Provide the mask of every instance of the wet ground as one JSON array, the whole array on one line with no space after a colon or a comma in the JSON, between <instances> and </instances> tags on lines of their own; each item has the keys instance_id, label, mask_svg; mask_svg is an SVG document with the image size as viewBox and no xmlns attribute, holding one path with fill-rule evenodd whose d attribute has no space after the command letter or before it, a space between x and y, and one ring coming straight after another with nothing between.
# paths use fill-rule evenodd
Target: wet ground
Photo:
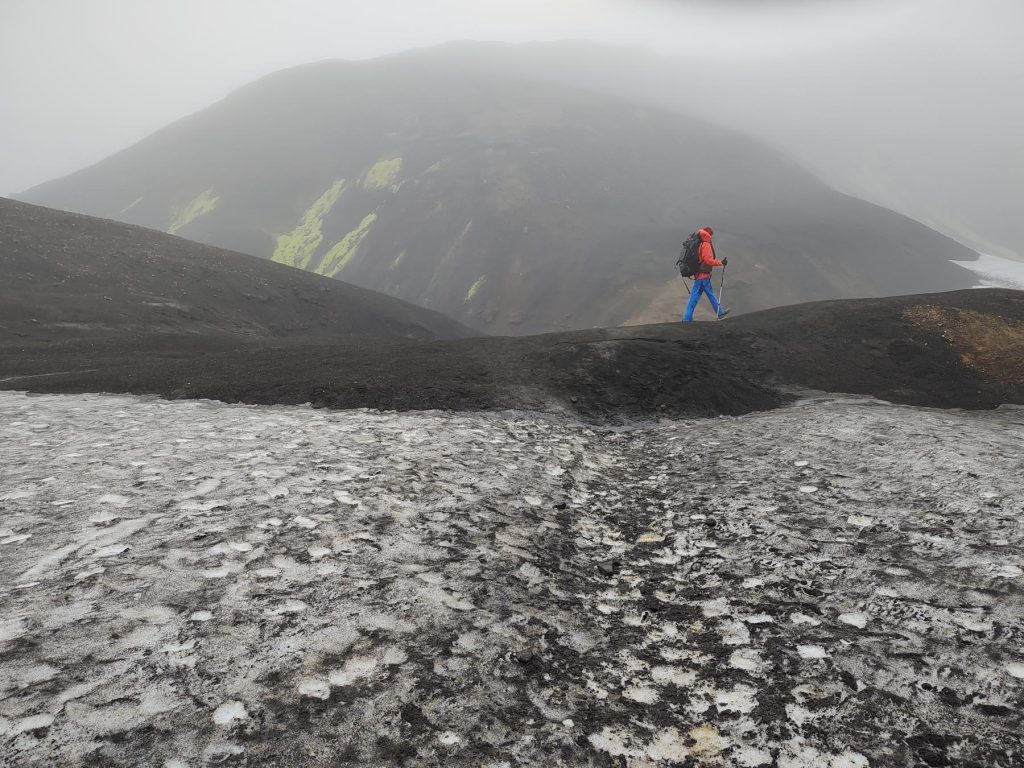
<instances>
[{"instance_id":1,"label":"wet ground","mask_svg":"<svg viewBox=\"0 0 1024 768\"><path fill-rule=\"evenodd\" d=\"M894 406L870 400L819 398L762 414L605 428L528 412L398 414L89 395L65 396L2 392L0 404L0 764L17 766L382 765L434 766L677 765L857 768L864 766L1018 766L1024 764L1024 557L1021 553L1024 411L1015 407L973 413Z\"/></svg>"}]
</instances>

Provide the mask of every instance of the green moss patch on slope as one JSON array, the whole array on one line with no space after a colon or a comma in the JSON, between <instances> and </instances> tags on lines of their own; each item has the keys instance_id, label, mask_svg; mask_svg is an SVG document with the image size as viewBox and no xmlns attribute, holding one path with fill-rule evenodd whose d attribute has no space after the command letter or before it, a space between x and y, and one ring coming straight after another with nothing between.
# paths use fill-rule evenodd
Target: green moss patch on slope
<instances>
[{"instance_id":1,"label":"green moss patch on slope","mask_svg":"<svg viewBox=\"0 0 1024 768\"><path fill-rule=\"evenodd\" d=\"M469 302L474 296L486 280L486 274L474 282L467 292L464 302L465 303Z\"/></svg>"},{"instance_id":2,"label":"green moss patch on slope","mask_svg":"<svg viewBox=\"0 0 1024 768\"><path fill-rule=\"evenodd\" d=\"M316 271L321 274L333 277L342 271L356 254L359 246L377 217L376 211L365 216L356 229L346 234L342 240L335 244L325 256Z\"/></svg>"},{"instance_id":3,"label":"green moss patch on slope","mask_svg":"<svg viewBox=\"0 0 1024 768\"><path fill-rule=\"evenodd\" d=\"M175 217L166 231L170 234L175 234L184 227L196 219L214 210L217 206L220 200L219 196L214 196L212 188L201 193L185 206L177 210Z\"/></svg>"},{"instance_id":4,"label":"green moss patch on slope","mask_svg":"<svg viewBox=\"0 0 1024 768\"><path fill-rule=\"evenodd\" d=\"M389 187L394 188L402 167L402 157L396 157L389 159L380 160L365 174L363 184L366 189L383 189Z\"/></svg>"},{"instance_id":5,"label":"green moss patch on slope","mask_svg":"<svg viewBox=\"0 0 1024 768\"><path fill-rule=\"evenodd\" d=\"M282 264L307 270L312 258L323 239L322 228L323 219L334 206L344 189L346 180L341 179L334 182L331 187L320 196L305 213L297 226L289 233L278 236L275 251L271 260Z\"/></svg>"},{"instance_id":6,"label":"green moss patch on slope","mask_svg":"<svg viewBox=\"0 0 1024 768\"><path fill-rule=\"evenodd\" d=\"M118 212L119 215L127 213L129 211L139 204L144 199L141 196L136 198L133 202L129 204Z\"/></svg>"}]
</instances>

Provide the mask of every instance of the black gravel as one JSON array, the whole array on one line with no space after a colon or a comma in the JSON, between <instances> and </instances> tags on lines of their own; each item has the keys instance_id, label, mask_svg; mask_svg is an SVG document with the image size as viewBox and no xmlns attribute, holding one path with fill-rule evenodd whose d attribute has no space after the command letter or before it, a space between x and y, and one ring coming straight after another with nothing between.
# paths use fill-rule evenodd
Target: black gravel
<instances>
[{"instance_id":1,"label":"black gravel","mask_svg":"<svg viewBox=\"0 0 1024 768\"><path fill-rule=\"evenodd\" d=\"M368 338L240 340L197 335L127 334L100 339L35 340L0 344L0 388L57 393L91 392L148 393L171 398L202 398L258 404L309 404L330 408L486 410L516 408L568 412L592 419L737 414L776 407L793 399L800 389L862 394L911 405L979 409L1024 402L1024 384L966 364L960 351L938 331L911 322L904 314L909 307L928 306L972 311L1019 326L1024 318L1024 292L990 289L910 297L827 302L776 309L720 322L603 329L528 337L495 337L437 341Z\"/></svg>"}]
</instances>

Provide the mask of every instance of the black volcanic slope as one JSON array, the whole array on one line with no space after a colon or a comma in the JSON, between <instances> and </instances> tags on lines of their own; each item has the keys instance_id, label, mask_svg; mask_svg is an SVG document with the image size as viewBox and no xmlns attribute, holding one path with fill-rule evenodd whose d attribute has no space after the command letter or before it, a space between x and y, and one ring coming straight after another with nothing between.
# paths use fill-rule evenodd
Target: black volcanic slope
<instances>
[{"instance_id":1,"label":"black volcanic slope","mask_svg":"<svg viewBox=\"0 0 1024 768\"><path fill-rule=\"evenodd\" d=\"M989 408L1002 403L1024 403L1024 292L990 289L920 296L826 302L769 310L719 322L632 327L521 337L493 337L431 342L396 339L348 338L332 342L297 339L272 345L237 342L233 349L202 337L166 339L159 344L137 337L122 340L0 343L0 388L44 392L125 392L267 404L312 404L332 408L369 407L384 409L538 409L601 418L734 414L775 407L808 389L871 395L901 403L941 407Z\"/></svg>"},{"instance_id":2,"label":"black volcanic slope","mask_svg":"<svg viewBox=\"0 0 1024 768\"><path fill-rule=\"evenodd\" d=\"M241 89L219 103L166 128L93 167L26 192L25 200L138 224L293 265L402 298L493 333L522 333L668 321L680 316L683 288L672 264L688 231L710 222L717 228L720 253L731 257L726 300L739 312L819 299L931 292L972 286L976 277L949 260L973 260L977 254L909 219L836 192L774 152L744 137L702 122L608 96L498 73L477 74L494 54L481 46L470 60L447 48L364 62L330 61L283 71Z\"/></svg>"},{"instance_id":3,"label":"black volcanic slope","mask_svg":"<svg viewBox=\"0 0 1024 768\"><path fill-rule=\"evenodd\" d=\"M203 344L228 344L234 339L336 338L343 335L390 336L424 339L456 338L471 335L472 331L442 315L375 292L238 253L232 253L138 227L55 211L0 198L0 341L5 344L55 342L66 340L115 340L117 344L136 342L146 347L180 337L202 338Z\"/></svg>"}]
</instances>

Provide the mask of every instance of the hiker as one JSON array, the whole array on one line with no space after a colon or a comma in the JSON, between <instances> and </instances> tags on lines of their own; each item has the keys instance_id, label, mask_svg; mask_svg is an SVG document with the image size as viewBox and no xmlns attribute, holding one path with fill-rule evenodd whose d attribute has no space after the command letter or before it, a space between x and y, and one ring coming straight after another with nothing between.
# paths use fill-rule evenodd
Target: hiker
<instances>
[{"instance_id":1,"label":"hiker","mask_svg":"<svg viewBox=\"0 0 1024 768\"><path fill-rule=\"evenodd\" d=\"M720 266L725 267L728 262L727 257L717 261L712 241L714 230L710 227L705 227L697 231L699 242L697 249L697 258L698 264L693 275L694 280L688 304L682 322L692 322L694 311L702 294L706 294L718 318L724 317L730 310L721 306L713 289L711 275L713 267Z\"/></svg>"}]
</instances>

